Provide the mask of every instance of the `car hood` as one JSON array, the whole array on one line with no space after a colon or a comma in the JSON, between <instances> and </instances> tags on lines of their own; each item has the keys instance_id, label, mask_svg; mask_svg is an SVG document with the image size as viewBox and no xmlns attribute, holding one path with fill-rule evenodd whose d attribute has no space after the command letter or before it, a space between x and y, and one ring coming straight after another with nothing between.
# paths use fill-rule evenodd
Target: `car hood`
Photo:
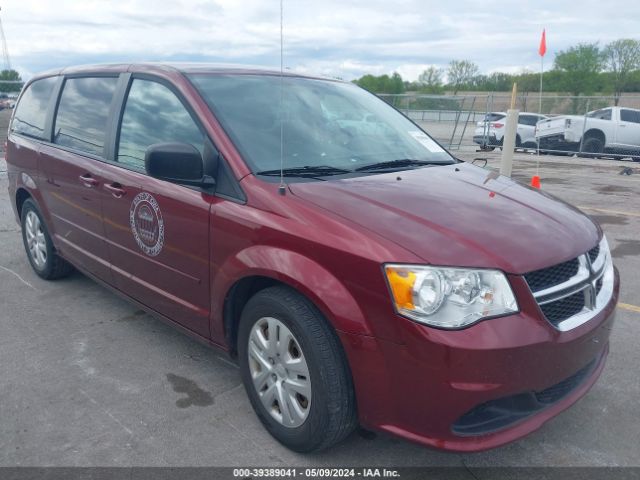
<instances>
[{"instance_id":1,"label":"car hood","mask_svg":"<svg viewBox=\"0 0 640 480\"><path fill-rule=\"evenodd\" d=\"M571 259L595 246L600 238L600 230L592 220L575 208L543 192L526 187L497 173L468 164L429 167L393 173L378 174L348 179L289 184L294 195L336 214L394 242L430 263L436 265L497 268L509 273L520 274ZM389 262L400 261L390 257Z\"/></svg>"}]
</instances>

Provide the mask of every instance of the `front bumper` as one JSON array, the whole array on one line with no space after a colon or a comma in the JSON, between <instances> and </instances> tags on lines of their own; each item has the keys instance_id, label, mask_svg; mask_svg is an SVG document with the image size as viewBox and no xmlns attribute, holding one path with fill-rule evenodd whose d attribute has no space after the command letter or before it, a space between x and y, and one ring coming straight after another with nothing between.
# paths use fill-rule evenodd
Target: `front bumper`
<instances>
[{"instance_id":1,"label":"front bumper","mask_svg":"<svg viewBox=\"0 0 640 480\"><path fill-rule=\"evenodd\" d=\"M567 332L556 331L541 315L534 301L521 303L520 314L483 321L465 330L447 331L425 327L400 317L393 319L403 324L403 342L397 343L364 336L340 333L352 369L361 424L367 428L384 431L427 446L454 451L478 451L496 447L520 438L538 429L547 421L580 399L596 381L604 367L618 294L619 280L616 270L614 293L606 308L587 323ZM496 408L504 410L503 424L489 421L496 416L483 417L487 412L495 414ZM519 299L517 290L527 286L523 284L513 286Z\"/></svg>"}]
</instances>

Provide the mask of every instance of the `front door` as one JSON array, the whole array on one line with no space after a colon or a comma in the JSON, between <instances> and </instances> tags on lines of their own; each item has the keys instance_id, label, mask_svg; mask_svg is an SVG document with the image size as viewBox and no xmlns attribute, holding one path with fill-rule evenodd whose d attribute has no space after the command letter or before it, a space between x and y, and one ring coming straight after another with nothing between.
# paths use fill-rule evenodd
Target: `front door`
<instances>
[{"instance_id":1,"label":"front door","mask_svg":"<svg viewBox=\"0 0 640 480\"><path fill-rule=\"evenodd\" d=\"M618 146L623 148L628 146L630 151L637 152L640 148L640 111L622 108L620 111L620 121L617 126L617 130L616 134Z\"/></svg>"},{"instance_id":2,"label":"front door","mask_svg":"<svg viewBox=\"0 0 640 480\"><path fill-rule=\"evenodd\" d=\"M209 282L209 227L211 203L214 197L197 190L150 177L145 173L144 162L145 150L152 144L170 142L190 143L203 152L205 137L185 107L175 94L163 84L147 80L133 79L124 108L114 162L106 166L104 190L107 195L104 202L104 223L109 249L115 286L138 301L200 335L209 336L210 289Z\"/></svg>"}]
</instances>

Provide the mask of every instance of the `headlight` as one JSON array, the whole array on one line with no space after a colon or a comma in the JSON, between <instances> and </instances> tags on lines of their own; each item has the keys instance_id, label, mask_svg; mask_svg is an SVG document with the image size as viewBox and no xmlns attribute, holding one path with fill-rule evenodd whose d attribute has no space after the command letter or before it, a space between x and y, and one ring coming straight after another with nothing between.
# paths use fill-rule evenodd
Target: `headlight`
<instances>
[{"instance_id":1,"label":"headlight","mask_svg":"<svg viewBox=\"0 0 640 480\"><path fill-rule=\"evenodd\" d=\"M413 265L398 265L388 264L384 267L386 276L392 295L396 311L400 314L418 322L441 328L454 329L467 326L487 317L507 315L518 311L518 305L504 273L494 270L449 268Z\"/></svg>"}]
</instances>

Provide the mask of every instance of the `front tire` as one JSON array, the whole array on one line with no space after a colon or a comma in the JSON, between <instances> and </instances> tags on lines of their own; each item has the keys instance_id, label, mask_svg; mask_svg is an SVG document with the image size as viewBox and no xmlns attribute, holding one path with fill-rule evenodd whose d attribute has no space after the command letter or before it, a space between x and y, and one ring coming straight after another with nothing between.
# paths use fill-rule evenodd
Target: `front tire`
<instances>
[{"instance_id":1,"label":"front tire","mask_svg":"<svg viewBox=\"0 0 640 480\"><path fill-rule=\"evenodd\" d=\"M312 303L292 289L284 286L277 286L260 291L249 300L241 315L238 336L238 350L242 379L252 405L263 425L280 443L297 452L322 451L344 439L357 426L355 397L348 363L337 336L327 321Z\"/></svg>"},{"instance_id":2,"label":"front tire","mask_svg":"<svg viewBox=\"0 0 640 480\"><path fill-rule=\"evenodd\" d=\"M23 242L30 264L37 275L46 280L51 280L64 277L68 275L73 271L73 267L66 261L56 254L52 241L41 214L32 199L26 199L22 207L21 214L21 222Z\"/></svg>"}]
</instances>

